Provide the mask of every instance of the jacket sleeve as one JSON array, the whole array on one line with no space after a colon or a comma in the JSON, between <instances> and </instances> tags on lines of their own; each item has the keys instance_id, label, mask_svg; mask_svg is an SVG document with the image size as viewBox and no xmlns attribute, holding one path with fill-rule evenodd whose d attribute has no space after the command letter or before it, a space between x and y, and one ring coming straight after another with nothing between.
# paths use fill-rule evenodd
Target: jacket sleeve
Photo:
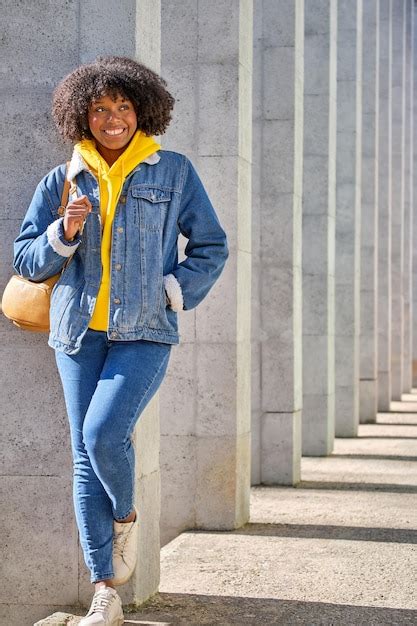
<instances>
[{"instance_id":1,"label":"jacket sleeve","mask_svg":"<svg viewBox=\"0 0 417 626\"><path fill-rule=\"evenodd\" d=\"M14 257L13 264L14 268L19 275L37 282L42 281L60 271L66 259L74 253L81 241L78 234L71 243L65 240L63 226L63 216L55 220L56 210L60 204L62 190L64 179L64 169L61 167L54 170L39 183L22 223L18 237L14 240Z\"/></svg>"},{"instance_id":2,"label":"jacket sleeve","mask_svg":"<svg viewBox=\"0 0 417 626\"><path fill-rule=\"evenodd\" d=\"M181 232L188 240L185 250L186 259L177 265L172 272L164 277L164 286L169 299L170 307L174 310L189 310L194 308L203 300L222 272L229 254L226 234L221 226L217 215L198 175L190 160L187 158L185 178L178 214L178 226Z\"/></svg>"}]
</instances>

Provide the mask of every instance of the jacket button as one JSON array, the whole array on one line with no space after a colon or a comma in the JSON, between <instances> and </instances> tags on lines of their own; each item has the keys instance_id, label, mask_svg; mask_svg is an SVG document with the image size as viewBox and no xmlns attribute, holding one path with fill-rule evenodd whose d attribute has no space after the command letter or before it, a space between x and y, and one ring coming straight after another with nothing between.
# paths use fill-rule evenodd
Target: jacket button
<instances>
[{"instance_id":1,"label":"jacket button","mask_svg":"<svg viewBox=\"0 0 417 626\"><path fill-rule=\"evenodd\" d=\"M117 228L117 232L119 233L123 233L123 227L118 226L120 227Z\"/></svg>"},{"instance_id":2,"label":"jacket button","mask_svg":"<svg viewBox=\"0 0 417 626\"><path fill-rule=\"evenodd\" d=\"M119 298L114 298L113 302L115 303L113 304L120 304L120 302L121 302Z\"/></svg>"},{"instance_id":3,"label":"jacket button","mask_svg":"<svg viewBox=\"0 0 417 626\"><path fill-rule=\"evenodd\" d=\"M119 271L120 270L122 269L122 265L119 263L118 263L115 265L115 269Z\"/></svg>"},{"instance_id":4,"label":"jacket button","mask_svg":"<svg viewBox=\"0 0 417 626\"><path fill-rule=\"evenodd\" d=\"M117 337L117 333L115 332L111 332L110 336L112 339L116 339Z\"/></svg>"},{"instance_id":5,"label":"jacket button","mask_svg":"<svg viewBox=\"0 0 417 626\"><path fill-rule=\"evenodd\" d=\"M121 195L119 201L122 204L126 204L126 195Z\"/></svg>"}]
</instances>

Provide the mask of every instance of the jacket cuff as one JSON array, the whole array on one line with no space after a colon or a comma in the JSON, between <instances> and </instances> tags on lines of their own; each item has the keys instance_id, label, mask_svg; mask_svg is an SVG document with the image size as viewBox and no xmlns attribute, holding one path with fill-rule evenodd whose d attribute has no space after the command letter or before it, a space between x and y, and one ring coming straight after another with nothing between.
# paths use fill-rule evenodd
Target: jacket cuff
<instances>
[{"instance_id":1,"label":"jacket cuff","mask_svg":"<svg viewBox=\"0 0 417 626\"><path fill-rule=\"evenodd\" d=\"M64 236L63 223L63 218L59 218L50 224L47 228L47 236L48 242L56 253L64 257L69 257L74 253L81 241L79 234L76 235L73 241L67 241Z\"/></svg>"},{"instance_id":2,"label":"jacket cuff","mask_svg":"<svg viewBox=\"0 0 417 626\"><path fill-rule=\"evenodd\" d=\"M166 293L169 299L170 308L175 311L183 310L183 296L181 286L176 277L172 274L168 274L163 277L163 282Z\"/></svg>"}]
</instances>

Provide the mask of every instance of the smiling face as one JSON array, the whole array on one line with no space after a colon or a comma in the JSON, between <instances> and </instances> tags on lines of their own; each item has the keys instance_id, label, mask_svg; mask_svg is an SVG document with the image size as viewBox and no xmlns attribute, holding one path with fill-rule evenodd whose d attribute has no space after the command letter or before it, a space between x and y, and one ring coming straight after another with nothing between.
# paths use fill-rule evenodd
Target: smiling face
<instances>
[{"instance_id":1,"label":"smiling face","mask_svg":"<svg viewBox=\"0 0 417 626\"><path fill-rule=\"evenodd\" d=\"M137 129L137 116L132 102L119 94L115 100L108 95L104 95L90 104L88 111L88 121L90 130L97 143L97 149L109 164L111 166L123 152L125 150Z\"/></svg>"}]
</instances>

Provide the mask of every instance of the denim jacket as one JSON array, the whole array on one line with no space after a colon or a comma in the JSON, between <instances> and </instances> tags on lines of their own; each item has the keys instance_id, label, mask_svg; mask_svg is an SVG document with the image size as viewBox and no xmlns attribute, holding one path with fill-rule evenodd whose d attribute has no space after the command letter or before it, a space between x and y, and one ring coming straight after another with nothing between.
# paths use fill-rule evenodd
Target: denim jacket
<instances>
[{"instance_id":1,"label":"denim jacket","mask_svg":"<svg viewBox=\"0 0 417 626\"><path fill-rule=\"evenodd\" d=\"M172 151L160 150L138 165L125 179L116 209L112 227L109 322L107 333L109 340L133 340L144 339L173 344L179 344L177 311L194 309L205 297L221 273L229 254L226 235L199 177L187 156ZM21 276L40 282L64 269L51 294L49 346L71 355L78 352L92 316L101 280L101 226L98 183L79 154L74 151L67 174L68 179L76 183L77 195L87 195L92 205L92 212L88 215L83 232L70 242L64 239L63 220L59 208L65 173L65 164L56 167L43 178L38 185L14 244L14 268ZM188 239L185 249L186 259L179 263L177 241L180 232Z\"/></svg>"}]
</instances>

